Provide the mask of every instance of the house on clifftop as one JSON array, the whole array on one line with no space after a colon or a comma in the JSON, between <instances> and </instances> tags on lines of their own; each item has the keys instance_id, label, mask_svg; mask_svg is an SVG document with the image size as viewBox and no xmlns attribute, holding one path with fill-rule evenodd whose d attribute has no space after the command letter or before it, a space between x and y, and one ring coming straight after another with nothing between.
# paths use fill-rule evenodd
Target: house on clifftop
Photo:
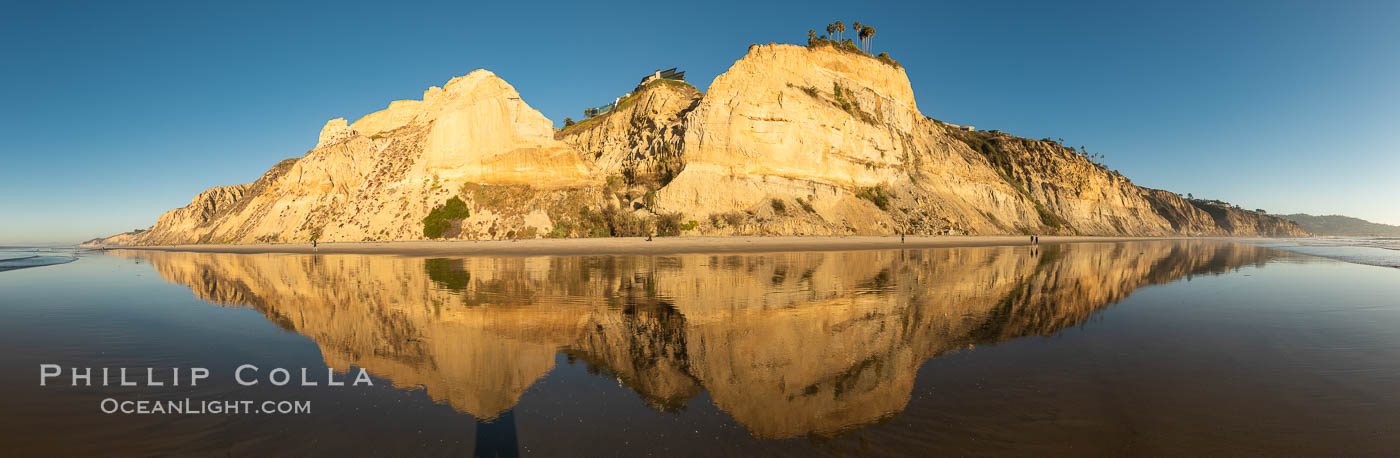
<instances>
[{"instance_id":1,"label":"house on clifftop","mask_svg":"<svg viewBox=\"0 0 1400 458\"><path fill-rule=\"evenodd\" d=\"M665 70L659 70L642 78L638 85L633 91L618 97L611 103L598 107L584 108L585 119L605 114L618 106L620 102L651 82L658 80L665 80L684 81L685 71L678 71L678 67Z\"/></svg>"}]
</instances>

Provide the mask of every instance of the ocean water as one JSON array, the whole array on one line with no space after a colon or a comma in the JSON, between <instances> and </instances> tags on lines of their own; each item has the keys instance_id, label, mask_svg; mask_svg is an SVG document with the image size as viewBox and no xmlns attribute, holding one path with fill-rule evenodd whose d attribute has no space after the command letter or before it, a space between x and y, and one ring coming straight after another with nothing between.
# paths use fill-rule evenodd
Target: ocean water
<instances>
[{"instance_id":1,"label":"ocean water","mask_svg":"<svg viewBox=\"0 0 1400 458\"><path fill-rule=\"evenodd\" d=\"M0 448L8 455L234 455L833 456L1011 455L1016 456L1392 456L1400 444L1400 270L1339 261L1246 243L1182 240L1005 247L704 255L532 257L409 257L378 255L227 254L130 251L79 254L77 262L0 272ZM309 412L107 414L108 403L237 401L307 403ZM128 368L131 385L73 382L72 371ZM251 387L237 383L242 365L254 365ZM191 387L191 367L208 369L209 377ZM278 387L276 368L287 368L291 382ZM45 364L57 365L60 375L45 377Z\"/></svg>"},{"instance_id":2,"label":"ocean water","mask_svg":"<svg viewBox=\"0 0 1400 458\"><path fill-rule=\"evenodd\" d=\"M0 246L0 272L11 270L60 264L72 262L77 259L76 250L72 249L37 247Z\"/></svg>"},{"instance_id":3,"label":"ocean water","mask_svg":"<svg viewBox=\"0 0 1400 458\"><path fill-rule=\"evenodd\" d=\"M1292 252L1369 265L1400 268L1400 238L1390 237L1313 237L1315 238L1263 239L1252 241L1257 245L1275 248Z\"/></svg>"}]
</instances>

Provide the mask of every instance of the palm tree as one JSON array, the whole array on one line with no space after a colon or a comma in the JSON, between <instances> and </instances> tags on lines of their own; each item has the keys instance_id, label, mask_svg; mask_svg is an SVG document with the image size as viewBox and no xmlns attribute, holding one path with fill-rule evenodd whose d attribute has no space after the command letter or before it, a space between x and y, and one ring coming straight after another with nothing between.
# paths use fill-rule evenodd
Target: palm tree
<instances>
[{"instance_id":1,"label":"palm tree","mask_svg":"<svg viewBox=\"0 0 1400 458\"><path fill-rule=\"evenodd\" d=\"M858 32L862 30L862 24L858 21L853 21L852 27L852 31L853 30Z\"/></svg>"},{"instance_id":2,"label":"palm tree","mask_svg":"<svg viewBox=\"0 0 1400 458\"><path fill-rule=\"evenodd\" d=\"M835 22L835 29L837 33L837 41L841 40L842 33L846 30L846 25L839 20Z\"/></svg>"},{"instance_id":3,"label":"palm tree","mask_svg":"<svg viewBox=\"0 0 1400 458\"><path fill-rule=\"evenodd\" d=\"M829 24L826 28L829 37L835 37L836 28L834 24Z\"/></svg>"},{"instance_id":4,"label":"palm tree","mask_svg":"<svg viewBox=\"0 0 1400 458\"><path fill-rule=\"evenodd\" d=\"M809 40L808 44L811 45L813 42L815 38L815 30L813 29L809 29Z\"/></svg>"},{"instance_id":5,"label":"palm tree","mask_svg":"<svg viewBox=\"0 0 1400 458\"><path fill-rule=\"evenodd\" d=\"M868 28L864 28L858 29L858 35L861 45L862 51L866 47L864 46L865 42L868 37Z\"/></svg>"},{"instance_id":6,"label":"palm tree","mask_svg":"<svg viewBox=\"0 0 1400 458\"><path fill-rule=\"evenodd\" d=\"M867 51L868 52L871 45L873 41L873 37L876 33L875 28L870 26L865 26L860 32L865 35Z\"/></svg>"}]
</instances>

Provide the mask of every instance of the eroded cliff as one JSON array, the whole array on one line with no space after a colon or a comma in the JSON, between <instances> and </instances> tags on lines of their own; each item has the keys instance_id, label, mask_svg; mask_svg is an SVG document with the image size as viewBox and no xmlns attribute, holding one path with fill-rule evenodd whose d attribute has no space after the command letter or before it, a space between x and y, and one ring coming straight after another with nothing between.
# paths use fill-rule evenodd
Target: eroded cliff
<instances>
[{"instance_id":1,"label":"eroded cliff","mask_svg":"<svg viewBox=\"0 0 1400 458\"><path fill-rule=\"evenodd\" d=\"M997 132L966 132L922 114L903 68L892 61L829 46L773 45L755 46L702 93L682 81L653 81L624 96L612 111L558 131L505 81L482 69L425 91L423 100L397 101L352 123L338 118L324 125L315 148L301 158L282 162L254 183L210 189L184 207L164 214L151 229L94 242L107 245L392 240L435 238L484 239L645 235L802 234L1009 234L1304 236L1293 223L1263 214L1201 205L1169 192L1136 187L1130 180L1055 142L1030 140ZM455 198L462 209L431 216Z\"/></svg>"}]
</instances>

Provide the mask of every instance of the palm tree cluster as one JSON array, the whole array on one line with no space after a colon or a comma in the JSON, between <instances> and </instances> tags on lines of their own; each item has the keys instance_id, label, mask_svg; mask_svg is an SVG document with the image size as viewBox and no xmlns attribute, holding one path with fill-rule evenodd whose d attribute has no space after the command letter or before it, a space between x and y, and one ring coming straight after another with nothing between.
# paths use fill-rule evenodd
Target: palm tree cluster
<instances>
[{"instance_id":1,"label":"palm tree cluster","mask_svg":"<svg viewBox=\"0 0 1400 458\"><path fill-rule=\"evenodd\" d=\"M864 50L868 53L870 53L873 42L873 37L876 33L876 28L866 25L859 28L858 38L859 38Z\"/></svg>"},{"instance_id":2,"label":"palm tree cluster","mask_svg":"<svg viewBox=\"0 0 1400 458\"><path fill-rule=\"evenodd\" d=\"M853 21L850 30L856 32L859 43L859 49L870 54L871 45L876 31L874 27L864 24L858 21ZM847 42L842 37L843 33L848 30L846 25L840 20L826 26L827 35L820 38L826 40L831 36L830 40L840 43ZM816 39L816 34L815 30L809 30L809 41Z\"/></svg>"},{"instance_id":3,"label":"palm tree cluster","mask_svg":"<svg viewBox=\"0 0 1400 458\"><path fill-rule=\"evenodd\" d=\"M1077 151L1072 147L1068 147L1069 151L1073 152L1087 159L1092 163L1107 168L1103 161L1107 158L1105 155L1098 153L1088 153L1086 146L1081 145ZM1059 143L1063 145L1063 138L1059 139Z\"/></svg>"}]
</instances>

